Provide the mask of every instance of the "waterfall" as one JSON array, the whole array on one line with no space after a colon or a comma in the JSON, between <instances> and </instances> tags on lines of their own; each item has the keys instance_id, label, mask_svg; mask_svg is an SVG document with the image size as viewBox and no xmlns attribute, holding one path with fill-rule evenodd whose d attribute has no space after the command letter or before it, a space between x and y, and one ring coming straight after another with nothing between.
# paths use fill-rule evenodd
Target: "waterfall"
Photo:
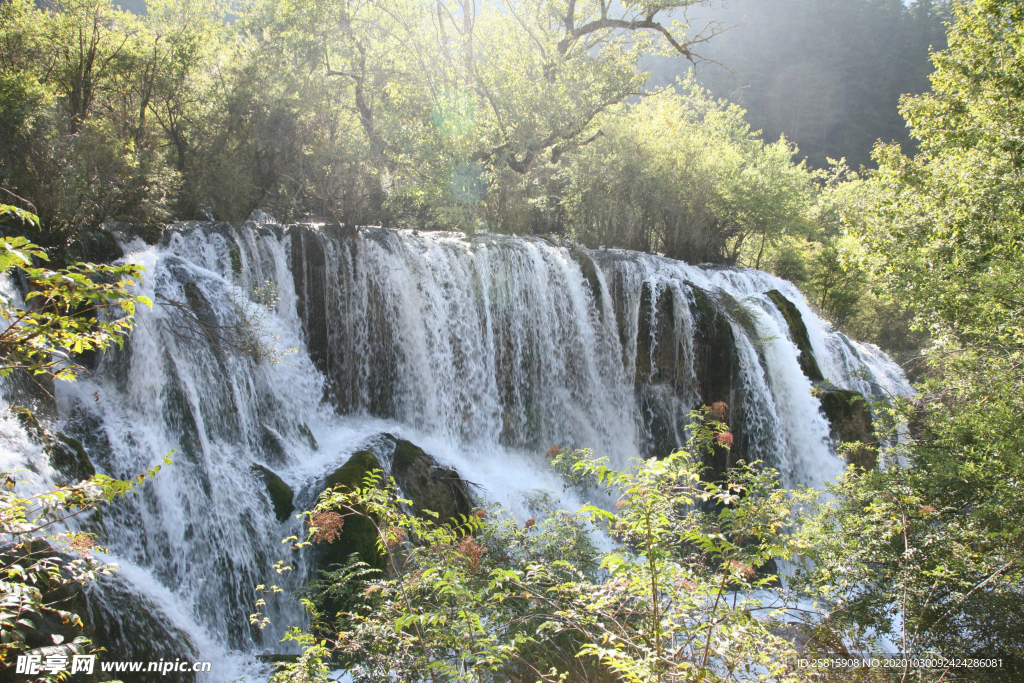
<instances>
[{"instance_id":1,"label":"waterfall","mask_svg":"<svg viewBox=\"0 0 1024 683\"><path fill-rule=\"evenodd\" d=\"M168 228L157 246L123 235L126 258L147 268L142 290L156 305L138 312L136 327L124 349L101 357L92 375L55 387L60 430L81 441L97 471L125 479L154 466L171 450L174 463L90 524L121 569L112 585L93 595L93 615L117 660L184 657L215 662L212 680L266 678L268 669L253 654L285 651L279 642L286 626L304 621L294 600L270 599L264 632L249 625L257 584L276 583L293 592L306 580L303 560L279 540L302 531L297 519L279 515L254 464L276 473L295 493L295 510L311 506L327 475L385 431L411 440L475 485L476 493L526 519L546 504L579 505L548 467L542 453L553 445L591 449L618 465L666 453L685 442L690 409L717 401L725 402L736 445L715 468L745 457L779 468L785 484L822 485L844 469L814 386L826 384L877 399L911 392L900 370L878 349L852 341L816 317L794 285L762 272L689 265L656 256L616 250L589 250L556 240L488 235L467 239L457 234L369 228L349 231L314 225L251 224L187 223ZM33 484L42 487L60 479L8 412L0 415L0 455L6 467L28 468ZM163 646L131 644L156 624L169 633ZM293 562L296 570L279 578L272 570L278 559ZM821 379L809 377L807 362L815 362Z\"/></svg>"}]
</instances>

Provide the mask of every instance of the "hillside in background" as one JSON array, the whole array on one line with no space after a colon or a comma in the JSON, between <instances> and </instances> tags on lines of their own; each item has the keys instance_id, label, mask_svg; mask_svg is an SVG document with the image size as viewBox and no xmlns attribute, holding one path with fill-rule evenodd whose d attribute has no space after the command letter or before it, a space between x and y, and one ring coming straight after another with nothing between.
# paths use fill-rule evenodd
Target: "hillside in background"
<instances>
[{"instance_id":1,"label":"hillside in background","mask_svg":"<svg viewBox=\"0 0 1024 683\"><path fill-rule=\"evenodd\" d=\"M695 30L714 20L733 27L705 45L699 54L716 63L702 66L699 81L717 96L727 98L746 109L746 120L772 142L782 135L797 145L812 167L826 167L828 158L846 158L851 167L872 166L871 149L877 140L899 142L907 153L914 149L907 126L897 110L899 95L924 93L929 87L928 76L932 70L928 49L940 50L946 47L944 22L949 19L950 3L946 0L778 0L736 0L725 5L691 15L690 24ZM652 85L664 85L690 65L683 58L651 59Z\"/></svg>"}]
</instances>

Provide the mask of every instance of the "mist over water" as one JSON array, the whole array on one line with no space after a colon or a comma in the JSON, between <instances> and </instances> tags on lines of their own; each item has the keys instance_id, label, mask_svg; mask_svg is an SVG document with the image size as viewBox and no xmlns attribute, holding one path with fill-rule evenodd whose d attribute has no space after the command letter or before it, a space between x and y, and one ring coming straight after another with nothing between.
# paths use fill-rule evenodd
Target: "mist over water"
<instances>
[{"instance_id":1,"label":"mist over water","mask_svg":"<svg viewBox=\"0 0 1024 683\"><path fill-rule=\"evenodd\" d=\"M538 238L364 229L349 234L314 226L194 224L167 230L159 246L126 242L126 258L148 270L141 291L157 304L139 310L135 330L123 351L106 354L91 377L56 387L61 429L82 441L97 471L125 479L158 464L170 450L175 463L103 514L101 540L121 569L115 587L95 598L99 605L146 604L153 615L118 612L117 632L126 638L155 620L171 624L181 637L166 647L171 656L214 661L214 681L269 675L253 653L284 650L279 641L286 627L303 621L302 609L291 599L268 600L271 625L261 632L249 625L257 584L276 583L293 592L306 580L302 559L279 540L302 531L294 517L279 523L253 463L275 471L295 492L296 511L310 507L328 475L384 431L409 439L475 485L475 493L525 520L550 502L567 509L582 503L566 492L542 455L551 446L589 448L621 467L684 443L689 411L706 401L709 309L734 348L725 349L735 368L728 385L731 429L742 435L746 456L779 468L785 485L822 485L844 469L785 319L766 292L779 291L800 311L817 364L830 384L879 398L911 391L898 367L877 350L834 332L813 314L795 286L763 272L693 266L652 255L613 250L595 251ZM45 457L6 411L0 418L0 455L5 467L31 468L28 478L41 487L55 481ZM287 352L276 362L256 362L217 335L257 320L263 343ZM271 568L283 558L297 569L279 577Z\"/></svg>"}]
</instances>

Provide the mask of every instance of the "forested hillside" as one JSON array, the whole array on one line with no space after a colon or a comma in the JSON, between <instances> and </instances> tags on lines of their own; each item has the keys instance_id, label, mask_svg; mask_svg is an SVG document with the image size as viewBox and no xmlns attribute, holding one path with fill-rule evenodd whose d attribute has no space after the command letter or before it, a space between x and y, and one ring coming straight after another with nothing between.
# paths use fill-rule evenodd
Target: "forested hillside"
<instances>
[{"instance_id":1,"label":"forested hillside","mask_svg":"<svg viewBox=\"0 0 1024 683\"><path fill-rule=\"evenodd\" d=\"M726 97L746 109L746 120L770 141L784 134L815 169L828 166L828 159L845 159L852 168L875 165L870 154L876 141L900 143L908 153L916 143L897 109L900 95L921 93L929 88L930 52L946 48L945 22L949 20L951 3L946 0L842 0L735 0L695 13L690 22L695 26L714 20L730 28L700 52L711 62L700 68L699 81L717 97ZM656 85L689 67L677 59L651 59Z\"/></svg>"},{"instance_id":2,"label":"forested hillside","mask_svg":"<svg viewBox=\"0 0 1024 683\"><path fill-rule=\"evenodd\" d=\"M20 0L3 5L3 137L0 141L0 175L5 189L31 202L46 228L32 236L65 259L103 257L104 236L97 227L109 218L144 226L207 216L238 221L259 208L283 220L314 219L340 224L564 235L585 244L655 252L694 263L706 262L764 268L802 284L817 308L836 324L901 354L912 353L917 339L878 323L905 313L880 307L862 270L840 256L843 169L812 173L788 138L765 143L739 108L720 101L683 72L671 92L648 93L649 75L635 67L655 54L698 65L733 33L718 25L676 26L676 13L711 9L711 3L685 1L656 11L582 6L554 24L544 2L428 12L415 3L391 8L318 2L252 2L232 8L222 3L150 2L146 15L121 11L101 0L68 0L49 12ZM919 63L884 88L888 111L899 85ZM836 27L844 22L822 9L819 13ZM864 74L875 61L853 60Z\"/></svg>"}]
</instances>

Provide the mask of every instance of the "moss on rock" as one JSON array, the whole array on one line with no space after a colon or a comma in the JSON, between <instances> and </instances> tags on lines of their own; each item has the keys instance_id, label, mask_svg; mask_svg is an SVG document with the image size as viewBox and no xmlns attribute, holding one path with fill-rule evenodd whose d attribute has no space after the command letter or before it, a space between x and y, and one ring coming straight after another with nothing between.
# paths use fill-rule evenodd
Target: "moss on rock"
<instances>
[{"instance_id":1,"label":"moss on rock","mask_svg":"<svg viewBox=\"0 0 1024 683\"><path fill-rule=\"evenodd\" d=\"M459 520L459 516L469 516L473 511L474 505L467 485L456 470L440 465L436 459L411 442L385 434L395 445L392 457L392 475L406 497L412 501L415 511L419 514L426 510L438 513L440 521Z\"/></svg>"},{"instance_id":2,"label":"moss on rock","mask_svg":"<svg viewBox=\"0 0 1024 683\"><path fill-rule=\"evenodd\" d=\"M357 554L361 560L371 567L381 570L384 566L384 558L378 549L376 527L372 521L361 515L350 515L345 518L344 525L339 537L330 543L322 543L315 545L315 565L321 569L328 569L332 566L346 564L350 555ZM353 454L348 461L328 477L324 485L325 490L340 486L351 490L362 486L366 476L370 471L382 469L376 456L368 451L360 451Z\"/></svg>"},{"instance_id":3,"label":"moss on rock","mask_svg":"<svg viewBox=\"0 0 1024 683\"><path fill-rule=\"evenodd\" d=\"M823 381L824 379L813 353L806 326L797 307L780 292L776 290L770 290L766 294L776 306L784 318L789 329L790 336L800 352L798 360L801 368L806 376L813 381Z\"/></svg>"},{"instance_id":4,"label":"moss on rock","mask_svg":"<svg viewBox=\"0 0 1024 683\"><path fill-rule=\"evenodd\" d=\"M870 406L864 396L858 392L829 387L820 390L818 395L823 412L829 421L833 440L838 444L849 444L842 453L849 463L867 470L874 469L877 463L878 445L874 430Z\"/></svg>"},{"instance_id":5,"label":"moss on rock","mask_svg":"<svg viewBox=\"0 0 1024 683\"><path fill-rule=\"evenodd\" d=\"M294 495L292 489L275 473L269 469L255 463L251 469L262 481L266 489L276 516L279 522L284 522L294 509L293 499Z\"/></svg>"}]
</instances>

